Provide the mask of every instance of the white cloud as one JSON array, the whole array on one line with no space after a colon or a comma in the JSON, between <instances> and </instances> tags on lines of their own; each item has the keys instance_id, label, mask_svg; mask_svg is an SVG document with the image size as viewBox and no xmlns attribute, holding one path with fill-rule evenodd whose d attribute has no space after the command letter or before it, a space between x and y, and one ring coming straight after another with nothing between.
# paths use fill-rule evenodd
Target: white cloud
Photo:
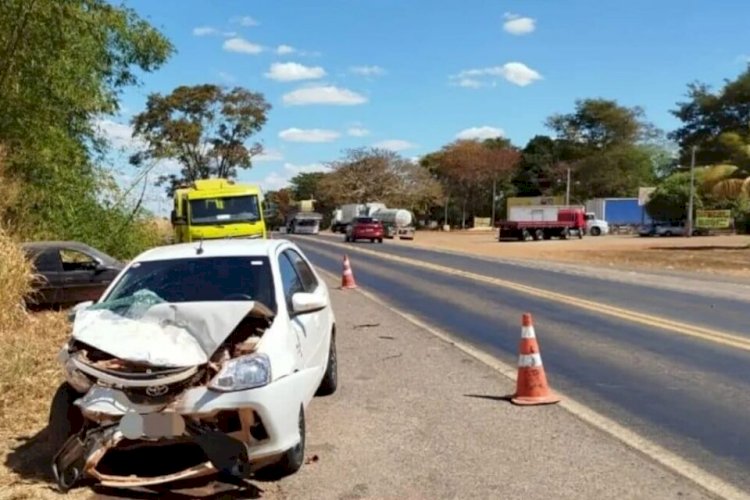
<instances>
[{"instance_id":1,"label":"white cloud","mask_svg":"<svg viewBox=\"0 0 750 500\"><path fill-rule=\"evenodd\" d=\"M133 151L138 149L144 146L144 143L139 139L132 138L133 129L130 125L116 122L108 119L100 119L95 122L95 125L101 135L115 148Z\"/></svg>"},{"instance_id":2,"label":"white cloud","mask_svg":"<svg viewBox=\"0 0 750 500\"><path fill-rule=\"evenodd\" d=\"M282 44L282 45L277 46L276 51L277 54L282 55L286 55L291 54L296 52L295 48L291 46Z\"/></svg>"},{"instance_id":3,"label":"white cloud","mask_svg":"<svg viewBox=\"0 0 750 500\"><path fill-rule=\"evenodd\" d=\"M392 140L387 140L376 143L373 147L379 148L386 149L397 152L410 149L417 147L417 145L405 140L395 139L390 139Z\"/></svg>"},{"instance_id":4,"label":"white cloud","mask_svg":"<svg viewBox=\"0 0 750 500\"><path fill-rule=\"evenodd\" d=\"M333 86L315 86L311 87L304 87L288 93L283 96L283 102L287 105L311 105L315 104L330 105L359 105L367 102L367 98L353 91Z\"/></svg>"},{"instance_id":5,"label":"white cloud","mask_svg":"<svg viewBox=\"0 0 750 500\"><path fill-rule=\"evenodd\" d=\"M378 66L355 66L350 68L350 72L363 76L379 76L384 74L385 70Z\"/></svg>"},{"instance_id":6,"label":"white cloud","mask_svg":"<svg viewBox=\"0 0 750 500\"><path fill-rule=\"evenodd\" d=\"M526 86L543 78L538 72L519 62L509 62L502 66L498 66L474 69L465 70L456 75L451 76L450 79L458 81L457 85L469 88L477 88L485 84L479 79L489 77L490 80L500 77L518 86Z\"/></svg>"},{"instance_id":7,"label":"white cloud","mask_svg":"<svg viewBox=\"0 0 750 500\"><path fill-rule=\"evenodd\" d=\"M515 35L524 35L532 33L536 29L535 23L536 23L535 19L528 17L523 17L519 15L510 13L506 13L504 17L506 20L503 25L504 30L509 33Z\"/></svg>"},{"instance_id":8,"label":"white cloud","mask_svg":"<svg viewBox=\"0 0 750 500\"><path fill-rule=\"evenodd\" d=\"M284 160L283 153L277 150L269 149L270 150L265 150L260 154L253 157L252 161L256 163L281 161Z\"/></svg>"},{"instance_id":9,"label":"white cloud","mask_svg":"<svg viewBox=\"0 0 750 500\"><path fill-rule=\"evenodd\" d=\"M225 32L222 32L222 35L226 37L235 37L237 36L237 32L233 31L229 31Z\"/></svg>"},{"instance_id":10,"label":"white cloud","mask_svg":"<svg viewBox=\"0 0 750 500\"><path fill-rule=\"evenodd\" d=\"M240 25L244 27L251 27L258 26L259 22L250 16L243 16L237 17L232 19L233 22Z\"/></svg>"},{"instance_id":11,"label":"white cloud","mask_svg":"<svg viewBox=\"0 0 750 500\"><path fill-rule=\"evenodd\" d=\"M333 141L339 138L341 134L338 132L333 130L317 129L308 129L290 128L280 132L279 137L283 140L290 142L320 143Z\"/></svg>"},{"instance_id":12,"label":"white cloud","mask_svg":"<svg viewBox=\"0 0 750 500\"><path fill-rule=\"evenodd\" d=\"M473 127L462 130L456 135L456 139L466 140L467 139L478 139L482 140L505 136L504 135L505 133L503 129L489 126L483 126L479 127Z\"/></svg>"},{"instance_id":13,"label":"white cloud","mask_svg":"<svg viewBox=\"0 0 750 500\"><path fill-rule=\"evenodd\" d=\"M302 164L285 163L281 170L272 172L267 175L259 182L265 191L272 190L277 190L288 186L290 179L301 173L326 172L330 170L327 166L318 163Z\"/></svg>"},{"instance_id":14,"label":"white cloud","mask_svg":"<svg viewBox=\"0 0 750 500\"><path fill-rule=\"evenodd\" d=\"M224 51L248 54L259 54L264 50L262 46L253 43L239 37L235 37L229 39L224 42L223 47Z\"/></svg>"},{"instance_id":15,"label":"white cloud","mask_svg":"<svg viewBox=\"0 0 750 500\"><path fill-rule=\"evenodd\" d=\"M201 26L203 27L198 27L194 28L192 32L194 36L203 36L214 35L218 33L218 32L219 31L212 27L208 26Z\"/></svg>"},{"instance_id":16,"label":"white cloud","mask_svg":"<svg viewBox=\"0 0 750 500\"><path fill-rule=\"evenodd\" d=\"M293 62L287 63L273 63L265 76L270 79L284 82L304 80L323 78L326 74L325 70L319 66L307 66Z\"/></svg>"},{"instance_id":17,"label":"white cloud","mask_svg":"<svg viewBox=\"0 0 750 500\"><path fill-rule=\"evenodd\" d=\"M351 127L347 130L347 134L353 137L363 137L369 135L370 131L366 129L361 127Z\"/></svg>"}]
</instances>

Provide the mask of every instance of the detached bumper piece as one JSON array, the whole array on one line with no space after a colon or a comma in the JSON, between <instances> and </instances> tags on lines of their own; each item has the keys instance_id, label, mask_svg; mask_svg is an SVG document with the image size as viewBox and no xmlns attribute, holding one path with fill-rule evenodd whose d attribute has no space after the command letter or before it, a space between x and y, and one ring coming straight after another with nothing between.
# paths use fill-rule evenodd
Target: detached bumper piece
<instances>
[{"instance_id":1,"label":"detached bumper piece","mask_svg":"<svg viewBox=\"0 0 750 500\"><path fill-rule=\"evenodd\" d=\"M83 432L69 438L53 459L53 474L60 490L65 493L83 480L92 479L107 487L123 488L146 487L212 475L227 483L236 483L250 477L247 448L244 443L222 432L188 424L184 435L166 438L128 439L123 433L118 423L107 427L100 427Z\"/></svg>"}]
</instances>

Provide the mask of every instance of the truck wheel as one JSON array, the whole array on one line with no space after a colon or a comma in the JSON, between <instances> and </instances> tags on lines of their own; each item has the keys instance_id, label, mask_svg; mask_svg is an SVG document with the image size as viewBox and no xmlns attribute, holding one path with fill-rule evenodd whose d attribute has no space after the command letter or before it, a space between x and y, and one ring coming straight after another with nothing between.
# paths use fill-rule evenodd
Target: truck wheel
<instances>
[{"instance_id":1,"label":"truck wheel","mask_svg":"<svg viewBox=\"0 0 750 500\"><path fill-rule=\"evenodd\" d=\"M595 226L591 228L590 234L593 236L600 236L601 234L601 230L599 227Z\"/></svg>"},{"instance_id":2,"label":"truck wheel","mask_svg":"<svg viewBox=\"0 0 750 500\"><path fill-rule=\"evenodd\" d=\"M534 240L538 241L544 239L544 230L540 229L537 229L534 234Z\"/></svg>"},{"instance_id":3,"label":"truck wheel","mask_svg":"<svg viewBox=\"0 0 750 500\"><path fill-rule=\"evenodd\" d=\"M382 243L381 244L383 243L383 238L379 238L378 241L378 243Z\"/></svg>"},{"instance_id":4,"label":"truck wheel","mask_svg":"<svg viewBox=\"0 0 750 500\"><path fill-rule=\"evenodd\" d=\"M579 239L583 239L584 235L584 231L580 229L576 232L578 233L578 237Z\"/></svg>"},{"instance_id":5,"label":"truck wheel","mask_svg":"<svg viewBox=\"0 0 750 500\"><path fill-rule=\"evenodd\" d=\"M565 228L561 231L560 238L563 240L567 240L569 237L570 236L570 232L569 228Z\"/></svg>"},{"instance_id":6,"label":"truck wheel","mask_svg":"<svg viewBox=\"0 0 750 500\"><path fill-rule=\"evenodd\" d=\"M528 241L531 239L531 235L529 231L526 229L524 229L521 234L521 241Z\"/></svg>"}]
</instances>

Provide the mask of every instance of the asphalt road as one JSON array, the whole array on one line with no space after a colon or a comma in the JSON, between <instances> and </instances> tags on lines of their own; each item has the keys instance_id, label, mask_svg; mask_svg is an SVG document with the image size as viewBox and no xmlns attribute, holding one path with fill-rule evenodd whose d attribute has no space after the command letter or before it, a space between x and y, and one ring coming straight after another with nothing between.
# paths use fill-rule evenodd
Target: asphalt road
<instances>
[{"instance_id":1,"label":"asphalt road","mask_svg":"<svg viewBox=\"0 0 750 500\"><path fill-rule=\"evenodd\" d=\"M750 492L750 392L750 303L703 296L699 290L678 292L528 268L397 245L360 243L346 245L326 237L292 237L318 267L340 275L343 252L348 252L358 285L380 296L389 303L492 354L510 364L515 364L522 312L532 312L550 385L589 407L648 438L711 473ZM550 297L513 288L515 283L558 294ZM576 305L575 298L602 305L602 310ZM701 328L698 334L691 335L687 324ZM475 275L493 278L499 282L476 279ZM610 313L608 308L618 308L619 314ZM678 323L663 327L664 320ZM721 334L731 334L729 342Z\"/></svg>"}]
</instances>

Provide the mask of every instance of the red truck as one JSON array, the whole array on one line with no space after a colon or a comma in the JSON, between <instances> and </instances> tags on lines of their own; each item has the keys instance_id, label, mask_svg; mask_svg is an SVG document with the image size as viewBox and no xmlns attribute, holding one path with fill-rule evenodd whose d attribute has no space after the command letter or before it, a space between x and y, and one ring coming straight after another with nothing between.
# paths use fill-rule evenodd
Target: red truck
<instances>
[{"instance_id":1,"label":"red truck","mask_svg":"<svg viewBox=\"0 0 750 500\"><path fill-rule=\"evenodd\" d=\"M549 205L535 205L533 206L518 206L510 207L508 220L501 221L495 226L499 228L498 241L510 238L522 241L549 239L556 237L567 239L572 236L582 238L586 230L585 208L581 207Z\"/></svg>"}]
</instances>

